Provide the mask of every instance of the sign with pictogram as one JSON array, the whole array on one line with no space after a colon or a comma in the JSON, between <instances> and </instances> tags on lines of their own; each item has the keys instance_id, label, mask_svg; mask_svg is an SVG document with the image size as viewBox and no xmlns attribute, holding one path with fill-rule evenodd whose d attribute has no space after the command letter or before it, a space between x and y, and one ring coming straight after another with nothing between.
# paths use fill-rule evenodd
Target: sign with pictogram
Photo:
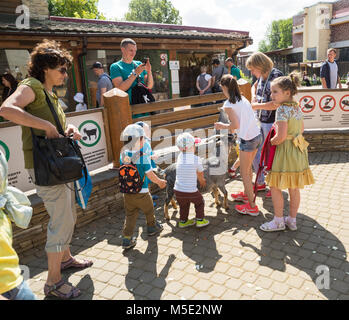
<instances>
[{"instance_id":1,"label":"sign with pictogram","mask_svg":"<svg viewBox=\"0 0 349 320\"><path fill-rule=\"evenodd\" d=\"M161 60L160 64L161 62L161 66L166 66L167 64L166 60Z\"/></svg>"},{"instance_id":2,"label":"sign with pictogram","mask_svg":"<svg viewBox=\"0 0 349 320\"><path fill-rule=\"evenodd\" d=\"M0 140L0 151L2 151L5 156L6 160L9 161L10 155L10 151L8 147L4 142Z\"/></svg>"},{"instance_id":3,"label":"sign with pictogram","mask_svg":"<svg viewBox=\"0 0 349 320\"><path fill-rule=\"evenodd\" d=\"M167 61L167 54L166 53L162 53L161 55L160 53L160 59L163 60Z\"/></svg>"},{"instance_id":4,"label":"sign with pictogram","mask_svg":"<svg viewBox=\"0 0 349 320\"><path fill-rule=\"evenodd\" d=\"M310 96L305 96L300 99L299 103L301 110L305 113L309 113L313 111L315 109L316 103L314 98Z\"/></svg>"},{"instance_id":5,"label":"sign with pictogram","mask_svg":"<svg viewBox=\"0 0 349 320\"><path fill-rule=\"evenodd\" d=\"M339 104L340 107L343 111L348 112L349 110L349 95L346 95L342 97Z\"/></svg>"},{"instance_id":6,"label":"sign with pictogram","mask_svg":"<svg viewBox=\"0 0 349 320\"><path fill-rule=\"evenodd\" d=\"M328 112L326 113L333 111L336 105L336 101L334 97L330 95L326 95L322 97L319 104L320 108L323 112Z\"/></svg>"}]
</instances>

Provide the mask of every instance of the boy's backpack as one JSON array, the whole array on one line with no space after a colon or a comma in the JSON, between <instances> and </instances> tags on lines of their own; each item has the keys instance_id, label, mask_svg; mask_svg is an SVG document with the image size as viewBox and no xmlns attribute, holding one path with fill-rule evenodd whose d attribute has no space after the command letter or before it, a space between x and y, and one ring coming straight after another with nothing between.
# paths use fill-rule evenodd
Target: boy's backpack
<instances>
[{"instance_id":1,"label":"boy's backpack","mask_svg":"<svg viewBox=\"0 0 349 320\"><path fill-rule=\"evenodd\" d=\"M122 161L123 165L119 169L119 178L120 192L126 194L136 194L140 192L142 188L145 178L145 174L142 180L136 165L135 163L137 159L143 156L143 152L139 152L136 156L132 157L132 159L126 156L123 157Z\"/></svg>"},{"instance_id":2,"label":"boy's backpack","mask_svg":"<svg viewBox=\"0 0 349 320\"><path fill-rule=\"evenodd\" d=\"M261 152L259 167L256 177L254 188L255 196L256 198L257 190L257 184L258 178L263 171L267 172L271 170L276 150L276 146L275 145L271 145L271 139L275 136L276 132L275 126L273 125L266 138L263 145Z\"/></svg>"}]
</instances>

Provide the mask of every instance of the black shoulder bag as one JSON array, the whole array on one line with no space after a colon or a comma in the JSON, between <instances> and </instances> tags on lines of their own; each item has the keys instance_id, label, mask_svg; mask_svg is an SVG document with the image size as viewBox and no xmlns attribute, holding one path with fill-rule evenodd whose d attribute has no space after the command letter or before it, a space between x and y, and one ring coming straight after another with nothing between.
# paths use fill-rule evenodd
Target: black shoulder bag
<instances>
[{"instance_id":1,"label":"black shoulder bag","mask_svg":"<svg viewBox=\"0 0 349 320\"><path fill-rule=\"evenodd\" d=\"M66 137L60 122L52 104L46 92L44 91L47 103L55 120L58 131L63 137L51 139L41 136L36 136L31 128L33 147L34 170L35 174L35 184L39 186L51 186L69 183L77 180L83 177L83 170L86 170L86 166L79 147L75 141L69 137Z\"/></svg>"}]
</instances>

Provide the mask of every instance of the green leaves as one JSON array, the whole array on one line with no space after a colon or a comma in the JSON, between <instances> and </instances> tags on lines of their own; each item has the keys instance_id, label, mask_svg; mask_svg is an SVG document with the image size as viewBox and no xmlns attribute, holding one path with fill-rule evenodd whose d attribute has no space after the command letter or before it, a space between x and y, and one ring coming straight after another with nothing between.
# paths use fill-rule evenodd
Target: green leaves
<instances>
[{"instance_id":1,"label":"green leaves","mask_svg":"<svg viewBox=\"0 0 349 320\"><path fill-rule=\"evenodd\" d=\"M50 15L55 16L71 17L89 19L98 19L105 20L103 14L98 11L98 0L48 0L48 6Z\"/></svg>"},{"instance_id":2,"label":"green leaves","mask_svg":"<svg viewBox=\"0 0 349 320\"><path fill-rule=\"evenodd\" d=\"M293 24L292 17L288 19L280 20L275 20L268 26L266 34L265 39L259 43L259 50L263 52L269 51L286 48L292 44L292 32Z\"/></svg>"},{"instance_id":3,"label":"green leaves","mask_svg":"<svg viewBox=\"0 0 349 320\"><path fill-rule=\"evenodd\" d=\"M130 21L135 21L150 22L170 24L182 24L182 19L179 14L179 11L173 7L171 1L167 0L131 0L129 4L129 9L125 16L125 20Z\"/></svg>"}]
</instances>

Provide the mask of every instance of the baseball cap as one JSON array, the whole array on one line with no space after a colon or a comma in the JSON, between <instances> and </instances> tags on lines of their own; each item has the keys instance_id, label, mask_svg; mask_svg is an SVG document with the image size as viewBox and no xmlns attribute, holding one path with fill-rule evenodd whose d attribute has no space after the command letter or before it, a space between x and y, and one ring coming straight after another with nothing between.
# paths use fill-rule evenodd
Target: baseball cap
<instances>
[{"instance_id":1,"label":"baseball cap","mask_svg":"<svg viewBox=\"0 0 349 320\"><path fill-rule=\"evenodd\" d=\"M123 139L127 140L129 137L138 138L144 136L145 136L145 134L144 129L140 126L136 124L131 124L126 127L122 133L122 135Z\"/></svg>"},{"instance_id":2,"label":"baseball cap","mask_svg":"<svg viewBox=\"0 0 349 320\"><path fill-rule=\"evenodd\" d=\"M97 61L98 62L96 62L92 65L91 69L98 68L98 69L102 69L103 67L102 63Z\"/></svg>"},{"instance_id":3,"label":"baseball cap","mask_svg":"<svg viewBox=\"0 0 349 320\"><path fill-rule=\"evenodd\" d=\"M176 143L177 147L181 148L182 149L187 149L193 146L194 146L195 142L195 138L189 133L186 132L181 134L177 137Z\"/></svg>"}]
</instances>

